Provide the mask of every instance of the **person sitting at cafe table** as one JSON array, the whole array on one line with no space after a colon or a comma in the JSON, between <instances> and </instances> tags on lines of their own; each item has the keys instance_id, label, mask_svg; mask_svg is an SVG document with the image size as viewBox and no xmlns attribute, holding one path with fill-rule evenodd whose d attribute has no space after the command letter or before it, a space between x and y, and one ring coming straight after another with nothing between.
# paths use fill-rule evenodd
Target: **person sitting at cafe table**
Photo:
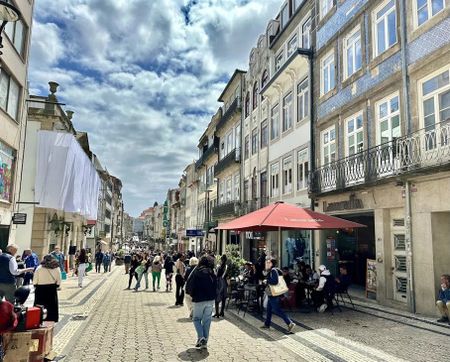
<instances>
[{"instance_id":1,"label":"person sitting at cafe table","mask_svg":"<svg viewBox=\"0 0 450 362\"><path fill-rule=\"evenodd\" d=\"M340 293L345 292L346 292L351 283L351 277L348 273L348 270L346 265L342 265L339 267L340 275L335 279L336 285L336 292Z\"/></svg>"},{"instance_id":2,"label":"person sitting at cafe table","mask_svg":"<svg viewBox=\"0 0 450 362\"><path fill-rule=\"evenodd\" d=\"M257 284L257 280L258 281L256 276L253 264L251 262L247 262L244 264L243 279L245 283L253 284Z\"/></svg>"},{"instance_id":3,"label":"person sitting at cafe table","mask_svg":"<svg viewBox=\"0 0 450 362\"><path fill-rule=\"evenodd\" d=\"M441 284L438 297L436 304L441 316L441 318L437 320L437 322L444 323L450 323L450 275L445 274L440 277Z\"/></svg>"},{"instance_id":4,"label":"person sitting at cafe table","mask_svg":"<svg viewBox=\"0 0 450 362\"><path fill-rule=\"evenodd\" d=\"M307 265L306 264L305 270L305 274L304 281L307 282L318 282L319 278L319 274L316 272L312 270L311 266Z\"/></svg>"},{"instance_id":5,"label":"person sitting at cafe table","mask_svg":"<svg viewBox=\"0 0 450 362\"><path fill-rule=\"evenodd\" d=\"M282 270L282 275L285 281L287 286L289 286L292 280L291 276L290 275L289 268L287 267L283 267Z\"/></svg>"},{"instance_id":6,"label":"person sitting at cafe table","mask_svg":"<svg viewBox=\"0 0 450 362\"><path fill-rule=\"evenodd\" d=\"M334 296L335 290L335 281L329 270L322 264L319 268L320 275L319 284L316 289L312 291L311 297L313 301L315 307L321 314L328 308L332 308L332 301Z\"/></svg>"},{"instance_id":7,"label":"person sitting at cafe table","mask_svg":"<svg viewBox=\"0 0 450 362\"><path fill-rule=\"evenodd\" d=\"M295 274L300 280L304 280L306 276L306 264L304 261L300 261L300 259L295 266L294 268L295 272Z\"/></svg>"}]
</instances>

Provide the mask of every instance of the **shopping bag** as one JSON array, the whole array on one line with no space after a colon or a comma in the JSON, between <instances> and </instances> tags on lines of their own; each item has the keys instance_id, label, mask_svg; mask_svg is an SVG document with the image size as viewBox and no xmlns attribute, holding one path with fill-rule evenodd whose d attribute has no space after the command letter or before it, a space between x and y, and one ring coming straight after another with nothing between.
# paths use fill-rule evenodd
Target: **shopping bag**
<instances>
[{"instance_id":1,"label":"shopping bag","mask_svg":"<svg viewBox=\"0 0 450 362\"><path fill-rule=\"evenodd\" d=\"M288 292L289 290L283 276L278 273L278 284L274 285L269 285L270 291L270 295L273 296L279 296L284 294Z\"/></svg>"},{"instance_id":2,"label":"shopping bag","mask_svg":"<svg viewBox=\"0 0 450 362\"><path fill-rule=\"evenodd\" d=\"M61 278L62 280L66 280L67 278L67 273L65 271L61 271Z\"/></svg>"}]
</instances>

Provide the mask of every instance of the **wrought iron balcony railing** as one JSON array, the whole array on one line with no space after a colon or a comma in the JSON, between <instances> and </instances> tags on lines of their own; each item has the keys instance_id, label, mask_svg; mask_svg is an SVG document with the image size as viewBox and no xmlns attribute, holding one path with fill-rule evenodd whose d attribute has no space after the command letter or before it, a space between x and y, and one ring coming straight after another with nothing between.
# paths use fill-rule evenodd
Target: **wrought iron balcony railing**
<instances>
[{"instance_id":1,"label":"wrought iron balcony railing","mask_svg":"<svg viewBox=\"0 0 450 362\"><path fill-rule=\"evenodd\" d=\"M379 181L404 174L422 172L434 168L450 168L450 122L443 122L433 126L422 129L407 136L398 138L391 141L328 164L314 171L311 182L311 192L318 194L336 190L340 190L357 185Z\"/></svg>"},{"instance_id":2,"label":"wrought iron balcony railing","mask_svg":"<svg viewBox=\"0 0 450 362\"><path fill-rule=\"evenodd\" d=\"M223 128L231 117L237 112L241 111L241 101L240 97L236 97L229 107L223 114L216 126L216 132Z\"/></svg>"},{"instance_id":3,"label":"wrought iron balcony railing","mask_svg":"<svg viewBox=\"0 0 450 362\"><path fill-rule=\"evenodd\" d=\"M238 216L239 212L239 203L234 201L233 201L231 202L230 202L218 205L213 208L212 213L213 219L217 219L223 217L234 216Z\"/></svg>"},{"instance_id":4,"label":"wrought iron balcony railing","mask_svg":"<svg viewBox=\"0 0 450 362\"><path fill-rule=\"evenodd\" d=\"M216 164L214 171L214 175L216 176L224 170L232 165L240 162L241 160L241 155L240 148L235 148L227 155Z\"/></svg>"},{"instance_id":5,"label":"wrought iron balcony railing","mask_svg":"<svg viewBox=\"0 0 450 362\"><path fill-rule=\"evenodd\" d=\"M209 158L212 155L216 152L216 145L212 144L214 145L209 146L203 153L199 159L200 160L197 160L195 165L196 169L200 168Z\"/></svg>"}]
</instances>

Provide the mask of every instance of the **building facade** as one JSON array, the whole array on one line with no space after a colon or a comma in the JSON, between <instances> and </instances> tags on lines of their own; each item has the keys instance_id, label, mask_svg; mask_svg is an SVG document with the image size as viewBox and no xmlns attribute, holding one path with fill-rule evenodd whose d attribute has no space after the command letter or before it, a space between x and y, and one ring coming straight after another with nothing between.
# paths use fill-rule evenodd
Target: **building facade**
<instances>
[{"instance_id":1,"label":"building facade","mask_svg":"<svg viewBox=\"0 0 450 362\"><path fill-rule=\"evenodd\" d=\"M394 305L422 313L433 314L435 309L434 301L439 285L439 276L450 269L447 230L450 223L450 207L445 201L450 195L448 139L450 114L448 110L450 103L450 16L450 1L416 1L394 0L362 1L347 0L334 2L320 8L317 25L315 78L319 81L315 94L317 101L317 114L315 135L317 168L314 172L312 186L317 210L365 224L367 228L356 230L333 231L317 233L317 262L325 262L333 268L342 263L348 264L356 284L365 285L367 263L372 263L377 268L376 297L381 303Z\"/></svg>"},{"instance_id":2,"label":"building facade","mask_svg":"<svg viewBox=\"0 0 450 362\"><path fill-rule=\"evenodd\" d=\"M22 14L21 19L14 23L7 23L3 33L3 45L1 57L0 81L2 85L0 89L0 249L5 250L6 245L10 242L21 242L21 247L30 241L19 241L16 237L16 226L11 221L14 213L18 211L19 206L18 202L27 200L19 200L20 186L22 173L23 151L25 139L27 108L26 104L28 95L27 86L27 80L30 44L33 8L33 1L21 0L15 0L14 4Z\"/></svg>"}]
</instances>

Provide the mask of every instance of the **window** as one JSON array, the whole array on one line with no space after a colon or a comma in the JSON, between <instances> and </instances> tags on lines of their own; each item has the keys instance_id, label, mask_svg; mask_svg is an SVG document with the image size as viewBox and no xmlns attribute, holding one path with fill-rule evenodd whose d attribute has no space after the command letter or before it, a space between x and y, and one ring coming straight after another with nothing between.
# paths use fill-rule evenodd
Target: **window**
<instances>
[{"instance_id":1,"label":"window","mask_svg":"<svg viewBox=\"0 0 450 362\"><path fill-rule=\"evenodd\" d=\"M283 194L287 194L292 192L293 191L292 187L293 179L293 171L292 167L293 167L292 157L289 157L283 160Z\"/></svg>"},{"instance_id":2,"label":"window","mask_svg":"<svg viewBox=\"0 0 450 362\"><path fill-rule=\"evenodd\" d=\"M396 7L395 0L391 0L387 2L385 1L375 12L375 28L374 32L375 36L375 57L381 54L394 45L397 41L397 30Z\"/></svg>"},{"instance_id":3,"label":"window","mask_svg":"<svg viewBox=\"0 0 450 362\"><path fill-rule=\"evenodd\" d=\"M232 201L232 178L230 177L226 182L226 201L227 203Z\"/></svg>"},{"instance_id":4,"label":"window","mask_svg":"<svg viewBox=\"0 0 450 362\"><path fill-rule=\"evenodd\" d=\"M276 163L271 166L271 197L277 197L279 194L279 163Z\"/></svg>"},{"instance_id":5,"label":"window","mask_svg":"<svg viewBox=\"0 0 450 362\"><path fill-rule=\"evenodd\" d=\"M271 111L271 140L273 140L279 137L279 105L277 105L273 107Z\"/></svg>"},{"instance_id":6,"label":"window","mask_svg":"<svg viewBox=\"0 0 450 362\"><path fill-rule=\"evenodd\" d=\"M311 46L311 18L309 18L303 23L302 28L302 47L305 48L310 48Z\"/></svg>"},{"instance_id":7,"label":"window","mask_svg":"<svg viewBox=\"0 0 450 362\"><path fill-rule=\"evenodd\" d=\"M322 77L321 82L321 94L323 95L334 89L335 85L335 70L334 55L334 51L325 57L322 61L321 68L321 73Z\"/></svg>"},{"instance_id":8,"label":"window","mask_svg":"<svg viewBox=\"0 0 450 362\"><path fill-rule=\"evenodd\" d=\"M258 130L256 127L252 132L252 155L256 154L258 150Z\"/></svg>"},{"instance_id":9,"label":"window","mask_svg":"<svg viewBox=\"0 0 450 362\"><path fill-rule=\"evenodd\" d=\"M269 74L268 76L268 71L266 70L264 70L261 80L261 89L263 89L267 83L268 82Z\"/></svg>"},{"instance_id":10,"label":"window","mask_svg":"<svg viewBox=\"0 0 450 362\"><path fill-rule=\"evenodd\" d=\"M430 19L442 10L444 9L445 5L445 0L414 0L416 5L417 13L417 26L421 25Z\"/></svg>"},{"instance_id":11,"label":"window","mask_svg":"<svg viewBox=\"0 0 450 362\"><path fill-rule=\"evenodd\" d=\"M260 140L261 149L268 146L268 129L267 120L264 120L261 124L261 142Z\"/></svg>"},{"instance_id":12,"label":"window","mask_svg":"<svg viewBox=\"0 0 450 362\"><path fill-rule=\"evenodd\" d=\"M297 10L304 0L294 0L293 3L294 7L294 11Z\"/></svg>"},{"instance_id":13,"label":"window","mask_svg":"<svg viewBox=\"0 0 450 362\"><path fill-rule=\"evenodd\" d=\"M288 4L286 4L281 11L281 17L280 15L281 21L281 28L284 28L289 20L289 9Z\"/></svg>"},{"instance_id":14,"label":"window","mask_svg":"<svg viewBox=\"0 0 450 362\"><path fill-rule=\"evenodd\" d=\"M347 36L344 40L344 78L348 78L362 67L361 39L361 32L359 28L357 28Z\"/></svg>"},{"instance_id":15,"label":"window","mask_svg":"<svg viewBox=\"0 0 450 362\"><path fill-rule=\"evenodd\" d=\"M284 132L292 128L293 120L293 99L292 92L291 92L286 96L284 97L283 102L283 114L282 131Z\"/></svg>"},{"instance_id":16,"label":"window","mask_svg":"<svg viewBox=\"0 0 450 362\"><path fill-rule=\"evenodd\" d=\"M249 157L249 136L248 134L245 138L245 159L248 159Z\"/></svg>"},{"instance_id":17,"label":"window","mask_svg":"<svg viewBox=\"0 0 450 362\"><path fill-rule=\"evenodd\" d=\"M321 136L322 140L322 164L325 165L329 163L334 162L336 158L336 133L335 128L334 126L322 132Z\"/></svg>"},{"instance_id":18,"label":"window","mask_svg":"<svg viewBox=\"0 0 450 362\"><path fill-rule=\"evenodd\" d=\"M224 158L226 154L225 143L224 141L221 141L220 146L219 155L219 159L223 159Z\"/></svg>"},{"instance_id":19,"label":"window","mask_svg":"<svg viewBox=\"0 0 450 362\"><path fill-rule=\"evenodd\" d=\"M245 100L244 111L245 109L245 117L247 118L249 116L250 112L250 96L249 92L247 92Z\"/></svg>"},{"instance_id":20,"label":"window","mask_svg":"<svg viewBox=\"0 0 450 362\"><path fill-rule=\"evenodd\" d=\"M422 114L423 112L422 121L423 125L429 134L436 134L443 127L449 127L450 119L450 79L449 68L439 74L421 83L422 102ZM444 141L446 145L449 141L446 139ZM448 131L441 133L449 133Z\"/></svg>"},{"instance_id":21,"label":"window","mask_svg":"<svg viewBox=\"0 0 450 362\"><path fill-rule=\"evenodd\" d=\"M263 207L267 205L267 174L266 172L262 172L260 175L260 197L261 201L260 203L260 207Z\"/></svg>"},{"instance_id":22,"label":"window","mask_svg":"<svg viewBox=\"0 0 450 362\"><path fill-rule=\"evenodd\" d=\"M228 155L234 149L233 136L233 130L227 134L226 139L227 140L226 151L225 155Z\"/></svg>"},{"instance_id":23,"label":"window","mask_svg":"<svg viewBox=\"0 0 450 362\"><path fill-rule=\"evenodd\" d=\"M297 34L295 34L289 41L287 45L287 58L289 58L295 51L298 47L298 41Z\"/></svg>"},{"instance_id":24,"label":"window","mask_svg":"<svg viewBox=\"0 0 450 362\"><path fill-rule=\"evenodd\" d=\"M357 153L362 151L364 147L363 119L362 113L360 113L354 116L353 116L346 120L346 156L351 156Z\"/></svg>"},{"instance_id":25,"label":"window","mask_svg":"<svg viewBox=\"0 0 450 362\"><path fill-rule=\"evenodd\" d=\"M16 151L1 141L0 142L0 161L1 159L0 167L0 171L1 175L2 187L0 187L0 200L8 202L8 203L12 201L15 163Z\"/></svg>"},{"instance_id":26,"label":"window","mask_svg":"<svg viewBox=\"0 0 450 362\"><path fill-rule=\"evenodd\" d=\"M236 149L240 148L241 144L241 131L240 124L238 123L235 128L235 147Z\"/></svg>"},{"instance_id":27,"label":"window","mask_svg":"<svg viewBox=\"0 0 450 362\"><path fill-rule=\"evenodd\" d=\"M307 78L298 84L297 89L297 121L300 121L304 119L309 116L309 95L308 78Z\"/></svg>"},{"instance_id":28,"label":"window","mask_svg":"<svg viewBox=\"0 0 450 362\"><path fill-rule=\"evenodd\" d=\"M219 200L220 204L224 204L225 200L224 194L224 190L225 186L224 181L221 181L219 184Z\"/></svg>"},{"instance_id":29,"label":"window","mask_svg":"<svg viewBox=\"0 0 450 362\"><path fill-rule=\"evenodd\" d=\"M18 112L19 101L21 89L19 85L4 69L0 69L0 107L10 115L13 119L17 120Z\"/></svg>"},{"instance_id":30,"label":"window","mask_svg":"<svg viewBox=\"0 0 450 362\"><path fill-rule=\"evenodd\" d=\"M19 20L15 22L8 22L5 27L5 32L11 42L14 46L18 53L23 56L25 47L25 39L27 31L27 27L22 20Z\"/></svg>"},{"instance_id":31,"label":"window","mask_svg":"<svg viewBox=\"0 0 450 362\"><path fill-rule=\"evenodd\" d=\"M281 67L283 63L283 51L282 51L276 56L275 63L275 72L278 71Z\"/></svg>"},{"instance_id":32,"label":"window","mask_svg":"<svg viewBox=\"0 0 450 362\"><path fill-rule=\"evenodd\" d=\"M258 82L255 82L253 89L253 110L256 109L256 108L258 104L258 92L259 94Z\"/></svg>"},{"instance_id":33,"label":"window","mask_svg":"<svg viewBox=\"0 0 450 362\"><path fill-rule=\"evenodd\" d=\"M239 173L234 176L234 199L237 201L241 200L240 199L240 175Z\"/></svg>"},{"instance_id":34,"label":"window","mask_svg":"<svg viewBox=\"0 0 450 362\"><path fill-rule=\"evenodd\" d=\"M383 144L392 141L401 136L400 120L399 99L398 93L394 95L392 95L376 104L377 132L378 144Z\"/></svg>"},{"instance_id":35,"label":"window","mask_svg":"<svg viewBox=\"0 0 450 362\"><path fill-rule=\"evenodd\" d=\"M333 5L333 0L320 0L320 17L321 19L325 17L328 12L332 9Z\"/></svg>"},{"instance_id":36,"label":"window","mask_svg":"<svg viewBox=\"0 0 450 362\"><path fill-rule=\"evenodd\" d=\"M307 188L308 184L309 161L308 156L308 149L304 149L304 150L299 151L297 155L297 190L303 190Z\"/></svg>"},{"instance_id":37,"label":"window","mask_svg":"<svg viewBox=\"0 0 450 362\"><path fill-rule=\"evenodd\" d=\"M246 203L249 199L249 182L250 181L246 180L244 182L244 200Z\"/></svg>"}]
</instances>

